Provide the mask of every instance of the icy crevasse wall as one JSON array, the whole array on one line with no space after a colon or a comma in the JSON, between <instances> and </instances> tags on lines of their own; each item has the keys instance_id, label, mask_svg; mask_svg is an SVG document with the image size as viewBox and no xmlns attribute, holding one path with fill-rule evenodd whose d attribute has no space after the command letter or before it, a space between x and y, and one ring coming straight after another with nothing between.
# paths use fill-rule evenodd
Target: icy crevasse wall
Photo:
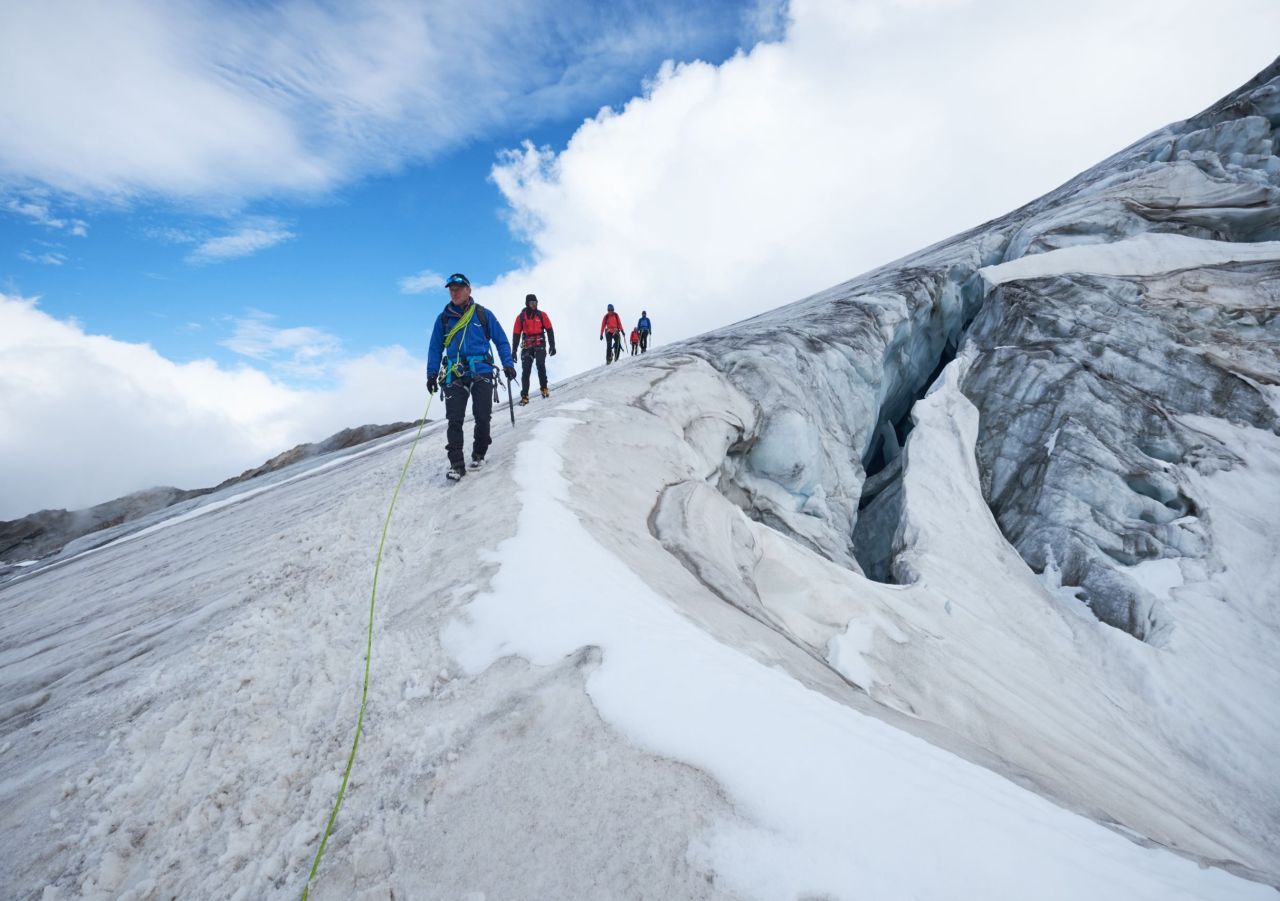
<instances>
[{"instance_id":1,"label":"icy crevasse wall","mask_svg":"<svg viewBox=\"0 0 1280 901\"><path fill-rule=\"evenodd\" d=\"M1218 416L1275 432L1279 422L1260 386L1280 372L1280 264L1251 264L1193 270L1142 280L1065 275L1004 286L996 292L968 339L978 353L964 386L984 417L977 451L986 495L1007 537L1036 570L1057 567L1065 584L1076 585L1099 619L1159 645L1174 625L1155 598L1125 573L1129 566L1162 558L1213 558L1188 480L1189 468L1204 475L1240 462L1221 442L1181 420L1188 415Z\"/></svg>"},{"instance_id":2,"label":"icy crevasse wall","mask_svg":"<svg viewBox=\"0 0 1280 901\"><path fill-rule=\"evenodd\" d=\"M1126 575L1124 568L1150 559L1212 557L1188 491L1186 465L1202 474L1238 463L1221 443L1181 422L1179 416L1212 415L1275 432L1280 428L1274 403L1265 391L1280 375L1280 261L1229 264L1106 277L1083 271L1064 271L996 286L968 338L978 357L963 386L983 415L977 453L986 495L1005 534L1034 568L1059 567L1064 583L1076 586L1099 618L1141 639L1162 643L1173 626L1157 599ZM1146 139L1050 197L1050 206L1024 220L1010 244L1007 259L1074 245L1114 243L1148 232L1227 242L1271 241L1280 235L1280 164L1275 127L1280 124L1280 81L1275 64L1252 83L1199 116Z\"/></svg>"},{"instance_id":3,"label":"icy crevasse wall","mask_svg":"<svg viewBox=\"0 0 1280 901\"><path fill-rule=\"evenodd\" d=\"M858 571L884 569L882 560L859 546L854 534L863 509L892 484L900 465L900 445L908 430L911 406L954 353L981 300L977 268L998 259L1006 237L998 231L944 250L926 265L882 269L866 277L690 343L689 350L719 367L754 405L752 424L730 449L718 478L719 488L753 518L782 529L829 558Z\"/></svg>"},{"instance_id":4,"label":"icy crevasse wall","mask_svg":"<svg viewBox=\"0 0 1280 901\"><path fill-rule=\"evenodd\" d=\"M719 368L757 405L757 422L732 449L719 480L723 491L754 518L783 529L830 558L883 581L896 581L892 564L900 504L900 445L910 428L909 411L959 346L976 355L962 388L982 413L977 456L985 493L1002 531L1035 570L1056 569L1101 620L1147 642L1165 642L1173 625L1156 598L1124 574L1123 567L1162 557L1211 558L1177 465L1187 462L1202 472L1232 465L1232 455L1216 442L1176 423L1176 414L1222 415L1275 431L1276 411L1260 386L1276 384L1280 344L1275 287L1280 263L1233 264L1158 275L1101 277L1077 271L989 286L980 271L995 264L1065 248L1121 242L1148 232L1220 241L1264 241L1280 235L1280 165L1274 128L1280 121L1280 66L1274 65L1248 86L1197 117L1153 134L1059 189L1008 216L808 299L694 342L694 349ZM825 449L834 445L848 449L838 458Z\"/></svg>"},{"instance_id":5,"label":"icy crevasse wall","mask_svg":"<svg viewBox=\"0 0 1280 901\"><path fill-rule=\"evenodd\" d=\"M1276 436L1280 375L1280 245L1271 246L1280 217L1279 61L1252 83L1199 116L1157 132L1019 211L818 295L671 349L715 367L732 387L724 416L685 423L706 461L705 484L669 485L650 524L655 536L720 597L782 633L884 704L945 727L993 752L1046 793L1168 845L1280 878L1275 812L1280 789L1256 754L1280 736L1280 716L1254 695L1279 688L1266 586L1231 593L1226 548L1205 498L1205 480L1245 471L1240 430ZM920 540L922 499L907 490L937 442L912 442L913 409L954 355L961 358L950 381L977 410L973 453L982 496L1021 573L1004 559L964 601L951 586L968 577L965 560L930 560ZM857 576L841 591L837 574L828 572L820 598L803 567L777 564L788 555L778 532ZM1137 573L1156 561L1200 579L1177 599ZM1197 253L1153 251L1150 236L1190 242ZM736 565L726 569L696 546L712 540ZM1233 262L1225 246L1255 246L1251 262ZM747 514L739 520L717 508L713 493ZM1025 267L1016 277L998 267L1016 261Z\"/></svg>"}]
</instances>

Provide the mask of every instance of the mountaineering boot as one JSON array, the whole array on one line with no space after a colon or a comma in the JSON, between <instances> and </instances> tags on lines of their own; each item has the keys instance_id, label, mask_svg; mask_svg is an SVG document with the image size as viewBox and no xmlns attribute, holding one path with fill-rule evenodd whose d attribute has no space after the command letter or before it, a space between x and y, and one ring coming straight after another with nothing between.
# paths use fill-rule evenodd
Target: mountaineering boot
<instances>
[{"instance_id":1,"label":"mountaineering boot","mask_svg":"<svg viewBox=\"0 0 1280 901\"><path fill-rule=\"evenodd\" d=\"M480 468L484 465L484 458L481 457L479 458L472 456L470 464L470 469L474 471Z\"/></svg>"},{"instance_id":2,"label":"mountaineering boot","mask_svg":"<svg viewBox=\"0 0 1280 901\"><path fill-rule=\"evenodd\" d=\"M529 401L528 395L521 393L520 405L525 406L523 405L528 405Z\"/></svg>"},{"instance_id":3,"label":"mountaineering boot","mask_svg":"<svg viewBox=\"0 0 1280 901\"><path fill-rule=\"evenodd\" d=\"M548 398L550 393L548 387L544 386L540 387L541 396L544 398Z\"/></svg>"},{"instance_id":4,"label":"mountaineering boot","mask_svg":"<svg viewBox=\"0 0 1280 901\"><path fill-rule=\"evenodd\" d=\"M456 482L461 480L466 475L466 469L460 465L451 468L445 475L448 480Z\"/></svg>"}]
</instances>

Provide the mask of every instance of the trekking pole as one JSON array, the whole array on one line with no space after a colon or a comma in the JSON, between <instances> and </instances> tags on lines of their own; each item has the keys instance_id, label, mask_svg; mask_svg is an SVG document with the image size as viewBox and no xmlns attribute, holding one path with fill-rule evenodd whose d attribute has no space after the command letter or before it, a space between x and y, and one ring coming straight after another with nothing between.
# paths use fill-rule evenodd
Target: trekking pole
<instances>
[{"instance_id":1,"label":"trekking pole","mask_svg":"<svg viewBox=\"0 0 1280 901\"><path fill-rule=\"evenodd\" d=\"M513 427L515 426L514 407L511 385L511 380L507 379L506 383L508 391L509 403L509 411Z\"/></svg>"}]
</instances>

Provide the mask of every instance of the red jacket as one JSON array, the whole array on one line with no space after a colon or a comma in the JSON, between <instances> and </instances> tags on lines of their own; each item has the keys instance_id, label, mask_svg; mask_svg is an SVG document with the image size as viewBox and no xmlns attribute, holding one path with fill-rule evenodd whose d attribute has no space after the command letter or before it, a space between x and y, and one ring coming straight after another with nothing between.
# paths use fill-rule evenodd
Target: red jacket
<instances>
[{"instance_id":1,"label":"red jacket","mask_svg":"<svg viewBox=\"0 0 1280 901\"><path fill-rule=\"evenodd\" d=\"M550 339L550 343L554 347L554 338L551 320L547 314L539 310L531 313L526 306L517 316L512 331L512 347L519 347L522 338L525 347L538 347L544 342L544 331Z\"/></svg>"},{"instance_id":2,"label":"red jacket","mask_svg":"<svg viewBox=\"0 0 1280 901\"><path fill-rule=\"evenodd\" d=\"M638 329L633 329L630 334L630 344L638 344L640 340L640 334Z\"/></svg>"},{"instance_id":3,"label":"red jacket","mask_svg":"<svg viewBox=\"0 0 1280 901\"><path fill-rule=\"evenodd\" d=\"M603 319L600 333L602 337L607 332L611 334L624 330L619 316L616 311L611 311L606 313Z\"/></svg>"}]
</instances>

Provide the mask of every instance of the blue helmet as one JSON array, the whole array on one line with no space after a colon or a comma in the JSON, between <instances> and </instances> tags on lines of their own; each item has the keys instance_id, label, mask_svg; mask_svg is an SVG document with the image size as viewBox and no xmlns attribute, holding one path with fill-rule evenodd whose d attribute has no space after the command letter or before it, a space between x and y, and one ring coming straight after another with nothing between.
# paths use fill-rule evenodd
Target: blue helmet
<instances>
[{"instance_id":1,"label":"blue helmet","mask_svg":"<svg viewBox=\"0 0 1280 901\"><path fill-rule=\"evenodd\" d=\"M614 305L610 303L610 304L607 305L607 309L610 313L614 311Z\"/></svg>"}]
</instances>

